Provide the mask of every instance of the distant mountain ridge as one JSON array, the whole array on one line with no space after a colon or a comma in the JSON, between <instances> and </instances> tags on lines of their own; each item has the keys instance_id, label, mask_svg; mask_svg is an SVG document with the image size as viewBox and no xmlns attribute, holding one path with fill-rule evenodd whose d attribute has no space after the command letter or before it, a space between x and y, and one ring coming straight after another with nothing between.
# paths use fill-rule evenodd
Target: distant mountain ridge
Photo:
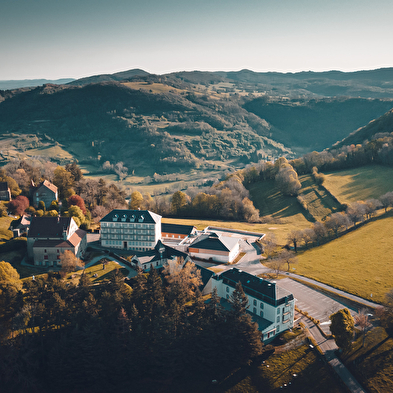
<instances>
[{"instance_id":1,"label":"distant mountain ridge","mask_svg":"<svg viewBox=\"0 0 393 393\"><path fill-rule=\"evenodd\" d=\"M72 78L64 78L62 79L51 80L43 79L37 79L15 80L0 80L0 90L7 90L23 88L28 87L32 87L41 86L41 85L50 83L51 84L66 84L71 82L75 80Z\"/></svg>"}]
</instances>

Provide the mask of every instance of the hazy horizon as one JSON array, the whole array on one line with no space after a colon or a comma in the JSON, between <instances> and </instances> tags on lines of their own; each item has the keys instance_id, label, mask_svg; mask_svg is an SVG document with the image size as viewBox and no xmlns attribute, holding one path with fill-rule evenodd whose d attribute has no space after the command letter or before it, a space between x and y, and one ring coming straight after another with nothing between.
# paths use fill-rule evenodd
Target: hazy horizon
<instances>
[{"instance_id":1,"label":"hazy horizon","mask_svg":"<svg viewBox=\"0 0 393 393\"><path fill-rule=\"evenodd\" d=\"M86 0L82 2L71 0L61 3L48 0L21 0L17 2L0 2L0 51L2 59L0 66L0 80L7 80L81 78L94 75L114 73L136 68L142 69L150 73L163 74L179 71L236 71L247 69L257 72L290 72L313 71L318 72L336 70L346 72L393 67L393 53L389 50L393 27L389 18L393 11L393 2L386 0L371 2L363 0L332 1L302 0L295 2L287 0L246 0L240 3L236 0L201 0L197 3L185 0L152 0L144 3L134 0Z\"/></svg>"}]
</instances>

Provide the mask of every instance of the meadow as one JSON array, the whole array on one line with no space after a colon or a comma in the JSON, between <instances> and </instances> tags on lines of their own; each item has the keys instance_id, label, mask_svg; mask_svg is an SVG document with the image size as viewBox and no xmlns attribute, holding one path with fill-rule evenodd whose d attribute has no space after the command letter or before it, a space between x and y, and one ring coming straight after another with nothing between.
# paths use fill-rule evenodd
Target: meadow
<instances>
[{"instance_id":1,"label":"meadow","mask_svg":"<svg viewBox=\"0 0 393 393\"><path fill-rule=\"evenodd\" d=\"M351 371L363 386L371 393L387 392L391 391L393 384L393 338L388 335L383 327L376 327L366 333L365 341L363 347L363 337L361 336L353 343L350 351L342 357L349 367Z\"/></svg>"},{"instance_id":2,"label":"meadow","mask_svg":"<svg viewBox=\"0 0 393 393\"><path fill-rule=\"evenodd\" d=\"M389 217L383 218L370 222L347 234L321 246L298 253L298 263L295 268L297 273L373 301L382 302L386 293L393 288L393 272L392 268L393 260L393 215L389 211Z\"/></svg>"},{"instance_id":3,"label":"meadow","mask_svg":"<svg viewBox=\"0 0 393 393\"><path fill-rule=\"evenodd\" d=\"M393 167L390 167L378 165L371 165L362 167L327 173L325 175L325 179L324 186L342 203L349 203L372 198L378 198L387 192L393 191Z\"/></svg>"}]
</instances>

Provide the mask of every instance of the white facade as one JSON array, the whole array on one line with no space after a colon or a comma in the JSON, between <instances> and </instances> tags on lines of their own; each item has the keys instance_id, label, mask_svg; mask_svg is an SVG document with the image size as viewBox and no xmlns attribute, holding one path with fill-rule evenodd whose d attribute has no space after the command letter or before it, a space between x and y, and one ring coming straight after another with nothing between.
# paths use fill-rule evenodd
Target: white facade
<instances>
[{"instance_id":1,"label":"white facade","mask_svg":"<svg viewBox=\"0 0 393 393\"><path fill-rule=\"evenodd\" d=\"M136 250L143 251L153 249L159 240L161 240L161 216L151 212L147 211L119 210L114 210L101 220L101 228L100 232L101 238L101 245L105 247Z\"/></svg>"},{"instance_id":2,"label":"white facade","mask_svg":"<svg viewBox=\"0 0 393 393\"><path fill-rule=\"evenodd\" d=\"M278 334L293 327L294 323L295 307L295 300L291 293L280 288L279 292L284 296L274 299L254 290L248 289L246 280L246 284L242 282L243 289L248 299L248 310L251 314L264 319L264 321L256 319L259 325L263 335L263 340L269 340ZM235 289L235 282L226 283L220 276L214 279L212 285L217 288L217 292L220 297L228 300ZM271 286L269 293L277 293L274 282L268 282L255 276L249 275L255 279L264 281L263 285Z\"/></svg>"}]
</instances>

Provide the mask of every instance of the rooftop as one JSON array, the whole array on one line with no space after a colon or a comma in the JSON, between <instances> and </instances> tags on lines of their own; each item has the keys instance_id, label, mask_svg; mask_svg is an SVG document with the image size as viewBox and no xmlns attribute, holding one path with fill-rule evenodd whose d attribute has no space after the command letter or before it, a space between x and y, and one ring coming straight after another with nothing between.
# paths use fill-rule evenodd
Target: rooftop
<instances>
[{"instance_id":1,"label":"rooftop","mask_svg":"<svg viewBox=\"0 0 393 393\"><path fill-rule=\"evenodd\" d=\"M62 238L64 230L68 232L71 222L72 217L33 217L31 221L28 237L45 238Z\"/></svg>"},{"instance_id":2,"label":"rooftop","mask_svg":"<svg viewBox=\"0 0 393 393\"><path fill-rule=\"evenodd\" d=\"M122 222L159 223L161 219L161 216L155 213L151 212L147 210L130 210L114 209L99 221L102 222Z\"/></svg>"}]
</instances>

